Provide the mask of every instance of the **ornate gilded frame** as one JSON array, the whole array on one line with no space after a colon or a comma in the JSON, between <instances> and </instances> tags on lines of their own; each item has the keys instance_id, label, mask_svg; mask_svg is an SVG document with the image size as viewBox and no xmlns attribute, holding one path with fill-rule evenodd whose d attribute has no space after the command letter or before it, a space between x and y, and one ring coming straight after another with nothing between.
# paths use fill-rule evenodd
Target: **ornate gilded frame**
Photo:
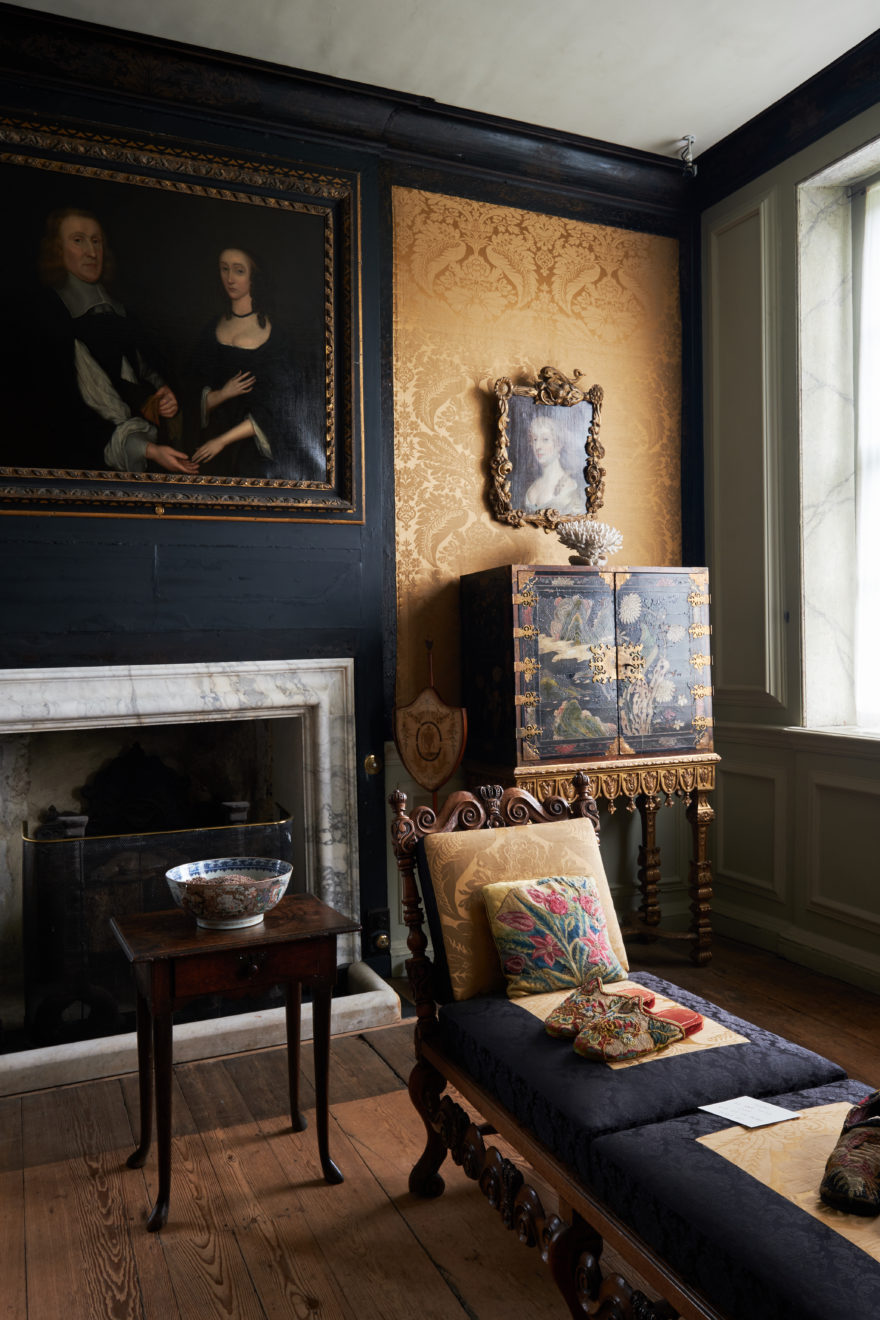
<instances>
[{"instance_id":1,"label":"ornate gilded frame","mask_svg":"<svg viewBox=\"0 0 880 1320\"><path fill-rule=\"evenodd\" d=\"M278 475L241 477L156 471L129 472L88 465L98 451L72 452L69 467L28 466L28 459L40 453L40 400L0 433L0 512L211 517L359 523L363 521L362 354L360 316L360 195L358 174L258 156L226 153L206 145L131 139L92 129L4 118L0 120L0 175L4 182L6 224L20 263L13 280L25 309L47 296L36 278L36 258L47 211L65 206L94 213L114 242L103 216L108 207L124 237L130 275L138 258L136 284L151 310L173 330L162 340L170 360L186 363L198 317L204 326L220 290L216 261L219 248L247 246L237 235L255 235L274 256L272 289L281 312L272 327L291 323L291 337L280 342L305 347L302 359L290 350L284 379L301 381L311 431L280 428ZM313 470L303 476L302 450L301 433L309 436ZM182 417L177 434L194 435L196 405ZM33 333L22 352L45 356L38 333ZM6 360L4 397L16 387ZM44 444L43 456L58 450ZM124 290L118 295L129 313Z\"/></svg>"},{"instance_id":2,"label":"ornate gilded frame","mask_svg":"<svg viewBox=\"0 0 880 1320\"><path fill-rule=\"evenodd\" d=\"M603 505L605 469L600 464L605 452L598 438L604 390L596 384L584 391L575 383L583 377L576 369L570 379L551 366L542 367L536 380L514 385L510 378L499 378L493 387L498 403L497 426L490 466L489 502L495 518L512 526L535 525L551 531L566 519L593 514ZM564 451L569 460L568 467L560 461L562 475L555 483L556 492L563 497L556 508L551 486L530 449L529 435L532 423L540 417L548 422L551 435L556 434L556 456L561 460ZM582 464L581 470L574 470L574 463Z\"/></svg>"}]
</instances>

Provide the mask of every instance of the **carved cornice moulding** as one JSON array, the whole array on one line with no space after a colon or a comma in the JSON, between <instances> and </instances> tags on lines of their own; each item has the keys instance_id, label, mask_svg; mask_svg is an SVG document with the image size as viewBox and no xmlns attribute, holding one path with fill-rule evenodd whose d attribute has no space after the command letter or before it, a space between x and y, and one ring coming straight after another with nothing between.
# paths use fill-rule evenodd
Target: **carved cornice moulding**
<instances>
[{"instance_id":1,"label":"carved cornice moulding","mask_svg":"<svg viewBox=\"0 0 880 1320\"><path fill-rule=\"evenodd\" d=\"M366 149L398 164L513 177L521 184L540 185L572 193L586 193L669 220L688 212L693 189L677 160L444 105L423 98L254 60L0 4L0 79L40 84L47 92L61 89L91 98L112 96L116 107L162 104L167 109L247 122L301 138Z\"/></svg>"}]
</instances>

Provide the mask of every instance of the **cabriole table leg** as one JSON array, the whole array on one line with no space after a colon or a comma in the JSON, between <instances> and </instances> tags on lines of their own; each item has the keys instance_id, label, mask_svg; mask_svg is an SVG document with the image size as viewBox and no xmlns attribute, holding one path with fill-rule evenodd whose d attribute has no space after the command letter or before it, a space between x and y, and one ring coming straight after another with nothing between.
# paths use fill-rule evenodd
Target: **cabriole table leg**
<instances>
[{"instance_id":1,"label":"cabriole table leg","mask_svg":"<svg viewBox=\"0 0 880 1320\"><path fill-rule=\"evenodd\" d=\"M338 1184L343 1181L343 1175L329 1156L328 1130L329 1126L328 1110L329 1051L331 1015L331 989L329 984L315 984L313 992L313 1036L315 1067L316 1119L319 1156L325 1179L328 1183Z\"/></svg>"},{"instance_id":2,"label":"cabriole table leg","mask_svg":"<svg viewBox=\"0 0 880 1320\"><path fill-rule=\"evenodd\" d=\"M307 1127L307 1121L299 1106L301 1027L301 986L299 982L287 982L285 989L289 1099L292 1126L294 1131L304 1131Z\"/></svg>"},{"instance_id":3,"label":"cabriole table leg","mask_svg":"<svg viewBox=\"0 0 880 1320\"><path fill-rule=\"evenodd\" d=\"M142 1167L149 1152L152 1137L153 1095L153 1061L152 1020L148 1004L138 989L136 995L136 1022L139 1088L140 1135L138 1147L129 1157L126 1163L131 1168Z\"/></svg>"},{"instance_id":4,"label":"cabriole table leg","mask_svg":"<svg viewBox=\"0 0 880 1320\"><path fill-rule=\"evenodd\" d=\"M147 1229L152 1232L164 1227L168 1217L171 1180L171 1112L172 1090L172 1015L168 1012L154 1016L154 1048L156 1103L156 1114L159 1186L157 1199L147 1222Z\"/></svg>"}]
</instances>

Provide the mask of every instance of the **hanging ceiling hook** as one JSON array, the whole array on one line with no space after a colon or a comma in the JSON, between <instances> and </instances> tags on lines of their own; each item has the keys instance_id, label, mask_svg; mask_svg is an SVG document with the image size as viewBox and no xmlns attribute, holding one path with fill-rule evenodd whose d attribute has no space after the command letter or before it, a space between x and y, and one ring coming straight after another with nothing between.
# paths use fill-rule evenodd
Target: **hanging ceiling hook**
<instances>
[{"instance_id":1,"label":"hanging ceiling hook","mask_svg":"<svg viewBox=\"0 0 880 1320\"><path fill-rule=\"evenodd\" d=\"M697 165L693 158L693 149L695 141L694 135L687 134L681 140L684 144L680 154L680 158L683 163L685 173L692 177L696 176L697 172Z\"/></svg>"}]
</instances>

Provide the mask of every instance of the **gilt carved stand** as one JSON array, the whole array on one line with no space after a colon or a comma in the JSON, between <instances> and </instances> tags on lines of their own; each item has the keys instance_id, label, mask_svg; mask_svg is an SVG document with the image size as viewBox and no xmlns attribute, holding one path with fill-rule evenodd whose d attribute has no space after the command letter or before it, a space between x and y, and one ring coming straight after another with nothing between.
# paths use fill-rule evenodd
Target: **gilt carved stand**
<instances>
[{"instance_id":1,"label":"gilt carved stand","mask_svg":"<svg viewBox=\"0 0 880 1320\"><path fill-rule=\"evenodd\" d=\"M555 794L573 800L572 776L580 770L589 777L589 791L597 801L604 799L612 814L622 799L628 812L638 811L641 822L641 841L638 854L639 909L628 923L622 921L622 934L649 939L685 940L691 942L690 958L698 966L711 961L711 921L712 869L708 854L709 830L715 814L710 800L720 756L714 752L691 752L664 757L640 756L621 759L534 764L510 768L467 766L468 784L495 782L523 788L542 801ZM659 894L661 859L656 840L656 818L661 805L670 805L677 800L683 800L692 835L692 854L687 875L691 917L688 931L673 931L663 928Z\"/></svg>"}]
</instances>

